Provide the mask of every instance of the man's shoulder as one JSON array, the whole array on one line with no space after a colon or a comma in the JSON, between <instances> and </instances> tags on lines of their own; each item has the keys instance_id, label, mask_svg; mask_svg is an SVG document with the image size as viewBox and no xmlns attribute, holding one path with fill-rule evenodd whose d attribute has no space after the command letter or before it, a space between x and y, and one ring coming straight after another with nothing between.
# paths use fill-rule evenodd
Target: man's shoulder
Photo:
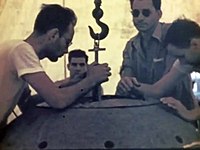
<instances>
[{"instance_id":1,"label":"man's shoulder","mask_svg":"<svg viewBox=\"0 0 200 150\"><path fill-rule=\"evenodd\" d=\"M16 41L14 45L13 46L14 49L32 49L31 45L28 43L24 41Z\"/></svg>"},{"instance_id":2,"label":"man's shoulder","mask_svg":"<svg viewBox=\"0 0 200 150\"><path fill-rule=\"evenodd\" d=\"M171 23L169 23L159 22L159 24L161 28L161 31L165 36L167 32L171 25Z\"/></svg>"},{"instance_id":3,"label":"man's shoulder","mask_svg":"<svg viewBox=\"0 0 200 150\"><path fill-rule=\"evenodd\" d=\"M170 27L172 23L159 22L159 24L163 27L169 28Z\"/></svg>"},{"instance_id":4,"label":"man's shoulder","mask_svg":"<svg viewBox=\"0 0 200 150\"><path fill-rule=\"evenodd\" d=\"M11 40L2 42L1 43L0 45L1 51L4 50L8 52L12 50L16 47L22 43L22 40Z\"/></svg>"},{"instance_id":5,"label":"man's shoulder","mask_svg":"<svg viewBox=\"0 0 200 150\"><path fill-rule=\"evenodd\" d=\"M27 50L27 51L33 48L27 43L22 40L12 40L10 41L6 41L0 45L1 50L7 52L5 53L9 54L9 56L13 55L17 53L22 53Z\"/></svg>"},{"instance_id":6,"label":"man's shoulder","mask_svg":"<svg viewBox=\"0 0 200 150\"><path fill-rule=\"evenodd\" d=\"M137 41L139 37L138 33L137 35L136 35L132 37L127 41L126 46L126 47L130 46L129 47L131 46L132 48L133 43L137 42Z\"/></svg>"},{"instance_id":7,"label":"man's shoulder","mask_svg":"<svg viewBox=\"0 0 200 150\"><path fill-rule=\"evenodd\" d=\"M137 34L129 39L128 42L132 42L138 39L139 37L139 33L137 33Z\"/></svg>"},{"instance_id":8,"label":"man's shoulder","mask_svg":"<svg viewBox=\"0 0 200 150\"><path fill-rule=\"evenodd\" d=\"M38 58L38 57L35 52L33 48L30 44L26 42L21 40L22 41L13 41L15 42L11 45L10 50L9 56L10 54L10 56L14 56L14 57L23 55L26 56L24 55L31 57Z\"/></svg>"}]
</instances>

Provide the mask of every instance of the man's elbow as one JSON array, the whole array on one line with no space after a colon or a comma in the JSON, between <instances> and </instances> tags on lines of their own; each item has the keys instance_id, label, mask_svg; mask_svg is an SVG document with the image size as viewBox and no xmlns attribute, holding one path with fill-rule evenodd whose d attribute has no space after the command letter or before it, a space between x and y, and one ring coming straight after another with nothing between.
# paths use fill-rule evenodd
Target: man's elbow
<instances>
[{"instance_id":1,"label":"man's elbow","mask_svg":"<svg viewBox=\"0 0 200 150\"><path fill-rule=\"evenodd\" d=\"M155 98L161 98L165 95L165 91L162 90L162 89L157 89L156 87L152 93L152 95L149 95Z\"/></svg>"},{"instance_id":2,"label":"man's elbow","mask_svg":"<svg viewBox=\"0 0 200 150\"><path fill-rule=\"evenodd\" d=\"M67 107L72 104L73 101L71 97L60 97L56 98L48 102L52 108L59 109L63 109Z\"/></svg>"},{"instance_id":3,"label":"man's elbow","mask_svg":"<svg viewBox=\"0 0 200 150\"><path fill-rule=\"evenodd\" d=\"M165 96L165 91L162 89L157 89L156 88L155 93L156 98L161 98Z\"/></svg>"},{"instance_id":4,"label":"man's elbow","mask_svg":"<svg viewBox=\"0 0 200 150\"><path fill-rule=\"evenodd\" d=\"M52 108L57 109L63 109L67 107L67 105L61 102L56 102L58 103L50 104Z\"/></svg>"}]
</instances>

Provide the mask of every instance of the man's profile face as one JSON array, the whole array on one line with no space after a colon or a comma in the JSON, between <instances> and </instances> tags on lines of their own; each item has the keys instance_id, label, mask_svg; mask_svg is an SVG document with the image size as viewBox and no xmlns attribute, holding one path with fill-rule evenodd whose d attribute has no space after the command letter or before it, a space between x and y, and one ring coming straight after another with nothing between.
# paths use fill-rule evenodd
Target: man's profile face
<instances>
[{"instance_id":1,"label":"man's profile face","mask_svg":"<svg viewBox=\"0 0 200 150\"><path fill-rule=\"evenodd\" d=\"M181 48L176 46L172 44L168 44L166 47L168 51L169 54L174 57L179 58L183 58L184 57L186 50L187 52L189 48Z\"/></svg>"},{"instance_id":2,"label":"man's profile face","mask_svg":"<svg viewBox=\"0 0 200 150\"><path fill-rule=\"evenodd\" d=\"M47 52L46 50L47 58L50 60L54 62L58 60L58 58L63 56L66 53L68 53L68 47L72 44L72 40L74 35L74 25L72 24L71 23L68 27L67 31L61 36L59 35L57 39L56 39L54 43L53 41L51 45L49 45Z\"/></svg>"},{"instance_id":3,"label":"man's profile face","mask_svg":"<svg viewBox=\"0 0 200 150\"><path fill-rule=\"evenodd\" d=\"M84 78L87 72L87 66L86 59L83 57L79 57L75 58L77 57L72 57L71 60L68 65L68 69L70 72L70 78L74 78L76 76L77 78L77 76L81 78Z\"/></svg>"},{"instance_id":4,"label":"man's profile face","mask_svg":"<svg viewBox=\"0 0 200 150\"><path fill-rule=\"evenodd\" d=\"M151 30L153 28L155 28L162 14L160 10L156 10L153 4L152 0L134 0L132 6L132 10L133 22L138 31L145 32Z\"/></svg>"},{"instance_id":5,"label":"man's profile face","mask_svg":"<svg viewBox=\"0 0 200 150\"><path fill-rule=\"evenodd\" d=\"M200 50L200 38L195 38L191 39L190 46L191 44L191 49L196 49Z\"/></svg>"},{"instance_id":6,"label":"man's profile face","mask_svg":"<svg viewBox=\"0 0 200 150\"><path fill-rule=\"evenodd\" d=\"M187 50L185 55L187 62L189 62L191 64L195 65L200 66L200 38L193 38L191 41L190 45L190 49L188 51Z\"/></svg>"}]
</instances>

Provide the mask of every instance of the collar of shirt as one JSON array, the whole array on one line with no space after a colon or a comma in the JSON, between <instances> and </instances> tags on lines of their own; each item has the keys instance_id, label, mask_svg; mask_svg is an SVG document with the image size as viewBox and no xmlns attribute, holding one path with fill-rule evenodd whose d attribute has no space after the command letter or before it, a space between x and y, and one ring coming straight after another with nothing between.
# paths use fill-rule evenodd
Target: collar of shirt
<instances>
[{"instance_id":1,"label":"collar of shirt","mask_svg":"<svg viewBox=\"0 0 200 150\"><path fill-rule=\"evenodd\" d=\"M160 42L163 40L161 40L162 38L162 27L161 23L158 23L158 24L155 29L152 35L152 37L156 39ZM140 44L141 36L139 32L132 40L133 40L132 44L134 45L132 46L139 47L140 47Z\"/></svg>"},{"instance_id":2,"label":"collar of shirt","mask_svg":"<svg viewBox=\"0 0 200 150\"><path fill-rule=\"evenodd\" d=\"M152 50L160 51L161 50L156 48L157 46L160 47L157 45L162 45L163 37L163 36L167 30L168 25L166 24L161 23L159 22L154 31L151 37L152 37L151 42L153 44L150 48L149 51L150 51L155 54L156 53L160 53L158 52L153 52ZM146 59L146 54L144 50L142 50L141 43L141 36L139 32L136 36L131 39L131 46L135 48L134 49L138 50L139 51L138 55L139 54L141 58ZM159 56L152 56L153 58L157 58ZM150 59L153 59L149 57L147 57ZM153 42L153 41L157 41L158 42Z\"/></svg>"}]
</instances>

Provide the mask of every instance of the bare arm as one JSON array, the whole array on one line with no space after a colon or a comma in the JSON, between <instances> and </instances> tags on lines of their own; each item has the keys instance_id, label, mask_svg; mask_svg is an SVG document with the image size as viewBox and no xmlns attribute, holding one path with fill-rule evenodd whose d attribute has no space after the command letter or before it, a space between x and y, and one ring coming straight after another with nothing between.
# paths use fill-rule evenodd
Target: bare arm
<instances>
[{"instance_id":1,"label":"bare arm","mask_svg":"<svg viewBox=\"0 0 200 150\"><path fill-rule=\"evenodd\" d=\"M66 79L58 81L55 82L56 86L58 86L60 88L67 87L77 83L83 79L74 79L66 78Z\"/></svg>"},{"instance_id":2,"label":"bare arm","mask_svg":"<svg viewBox=\"0 0 200 150\"><path fill-rule=\"evenodd\" d=\"M181 68L177 69L179 68L173 66L171 70L158 81L154 84L153 85L143 84L141 82L141 86L139 87L135 87L136 89L137 90L143 93L143 94L147 96L159 98L164 96L169 90L175 86L177 81L181 78L187 75L188 75L189 71L186 74L186 71ZM188 65L188 70L191 70L193 68L189 66ZM185 65L184 68L185 70ZM180 67L182 67L181 65Z\"/></svg>"},{"instance_id":3,"label":"bare arm","mask_svg":"<svg viewBox=\"0 0 200 150\"><path fill-rule=\"evenodd\" d=\"M171 97L167 97L169 98L165 98L161 100L164 104L166 104L170 107L171 107L176 110L177 110L178 113L184 118L190 121L200 119L200 107L197 107L191 110L186 109L186 108L180 101L175 99Z\"/></svg>"},{"instance_id":4,"label":"bare arm","mask_svg":"<svg viewBox=\"0 0 200 150\"><path fill-rule=\"evenodd\" d=\"M83 95L93 88L95 85L108 80L108 76L110 76L110 69L107 64L104 64L100 65L91 65L89 71L88 76L76 84L73 85L65 88L58 88L46 74L47 73L42 72L30 74L25 74L27 75L22 76L24 80L26 80L45 100L49 105L55 108L64 108L68 106L75 101L75 100Z\"/></svg>"}]
</instances>

